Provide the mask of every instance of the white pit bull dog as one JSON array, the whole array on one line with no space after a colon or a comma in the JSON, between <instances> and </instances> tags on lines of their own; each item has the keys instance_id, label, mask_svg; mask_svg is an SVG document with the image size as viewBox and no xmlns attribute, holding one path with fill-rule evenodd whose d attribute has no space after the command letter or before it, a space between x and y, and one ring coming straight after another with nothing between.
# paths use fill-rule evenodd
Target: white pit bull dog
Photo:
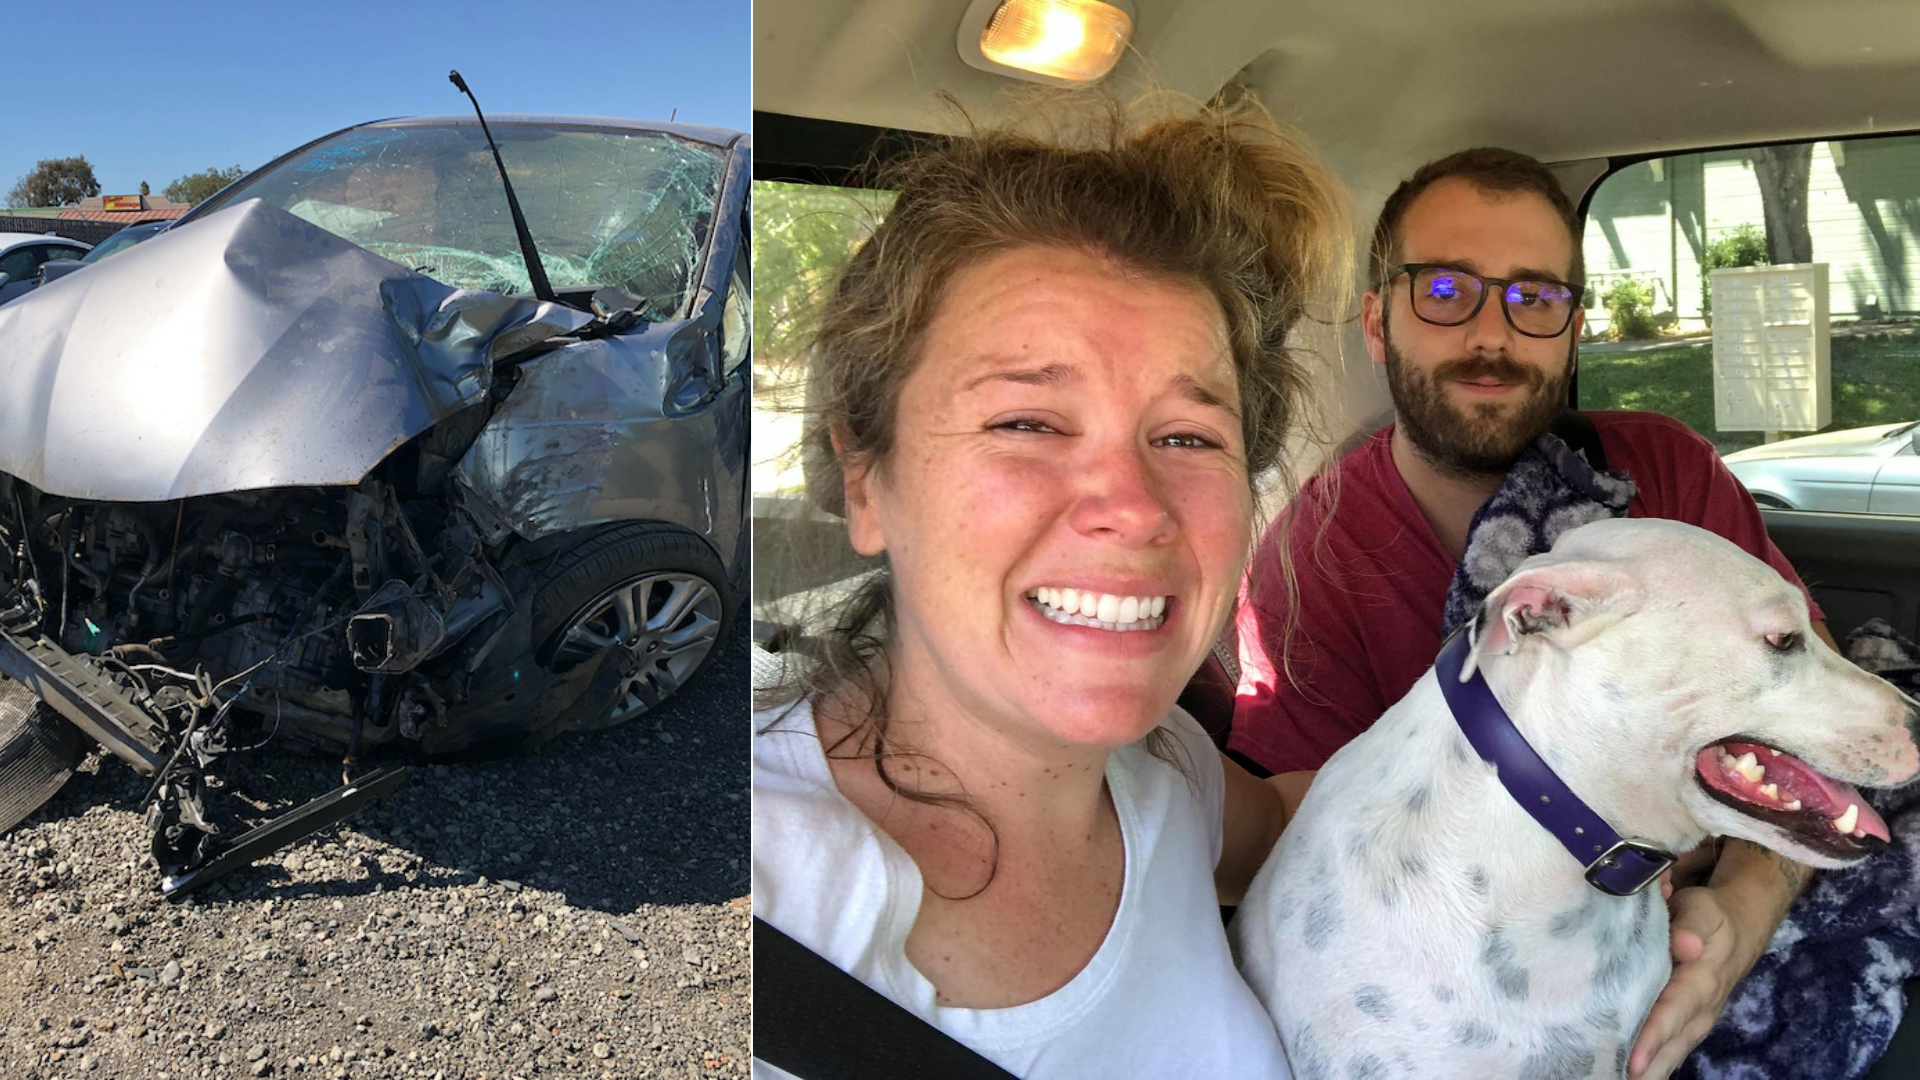
<instances>
[{"instance_id":1,"label":"white pit bull dog","mask_svg":"<svg viewBox=\"0 0 1920 1080\"><path fill-rule=\"evenodd\" d=\"M1670 973L1668 918L1656 881L1665 857L1716 835L1746 838L1814 867L1841 868L1885 846L1888 827L1850 785L1897 786L1920 772L1920 707L1882 680L1857 669L1812 636L1804 599L1770 568L1722 538L1680 523L1623 518L1575 528L1495 590L1467 635L1450 642L1438 665L1376 723L1329 761L1248 894L1230 931L1242 971L1273 1017L1298 1077L1621 1077L1636 1032Z\"/></svg>"}]
</instances>

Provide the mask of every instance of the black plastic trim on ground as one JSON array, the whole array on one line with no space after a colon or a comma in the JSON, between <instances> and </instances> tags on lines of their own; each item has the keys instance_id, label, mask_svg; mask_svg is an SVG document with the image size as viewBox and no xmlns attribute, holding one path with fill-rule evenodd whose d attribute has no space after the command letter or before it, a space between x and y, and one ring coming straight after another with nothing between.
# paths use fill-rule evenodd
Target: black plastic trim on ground
<instances>
[{"instance_id":1,"label":"black plastic trim on ground","mask_svg":"<svg viewBox=\"0 0 1920 1080\"><path fill-rule=\"evenodd\" d=\"M190 892L352 815L367 805L396 791L408 776L406 767L389 765L342 786L241 835L202 866L162 879L162 893L170 899L181 899Z\"/></svg>"}]
</instances>

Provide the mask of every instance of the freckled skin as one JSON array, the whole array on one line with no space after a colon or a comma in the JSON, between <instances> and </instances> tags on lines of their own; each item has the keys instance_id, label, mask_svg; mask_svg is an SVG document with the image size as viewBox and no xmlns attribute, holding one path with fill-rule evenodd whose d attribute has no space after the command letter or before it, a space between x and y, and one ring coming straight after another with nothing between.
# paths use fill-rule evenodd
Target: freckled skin
<instances>
[{"instance_id":1,"label":"freckled skin","mask_svg":"<svg viewBox=\"0 0 1920 1080\"><path fill-rule=\"evenodd\" d=\"M884 458L844 456L849 541L859 553L885 556L892 573L896 620L887 645L889 747L941 763L951 778L920 789L965 796L977 815L903 800L858 756L832 761L839 789L909 854L926 884L905 952L947 1003L982 1009L1034 1001L1066 984L1098 951L1112 925L1127 864L1115 807L1102 779L1108 755L1157 727L1218 635L1238 588L1251 535L1252 505L1232 352L1219 302L1198 282L1146 276L1087 251L1036 246L996 252L962 268L945 285L898 396L894 439ZM1063 625L1044 616L1028 596L1042 586L1167 599L1163 624L1126 633ZM848 703L830 702L815 711L825 740Z\"/></svg>"},{"instance_id":2,"label":"freckled skin","mask_svg":"<svg viewBox=\"0 0 1920 1080\"><path fill-rule=\"evenodd\" d=\"M925 335L921 361L901 389L895 447L886 462L856 477L848 499L851 538L862 554L885 554L894 573L898 627L890 653L896 699L961 710L1017 739L1117 747L1135 741L1159 722L1218 634L1243 568L1253 518L1233 364L1219 305L1200 285L1147 279L1086 253L1030 247L990 257L957 273ZM1141 634L1068 634L1034 614L1025 593L1039 585L1093 586L1111 579L1140 582L1139 594L1175 596L1165 627ZM1225 407L1198 403L1179 380L1204 387Z\"/></svg>"}]
</instances>

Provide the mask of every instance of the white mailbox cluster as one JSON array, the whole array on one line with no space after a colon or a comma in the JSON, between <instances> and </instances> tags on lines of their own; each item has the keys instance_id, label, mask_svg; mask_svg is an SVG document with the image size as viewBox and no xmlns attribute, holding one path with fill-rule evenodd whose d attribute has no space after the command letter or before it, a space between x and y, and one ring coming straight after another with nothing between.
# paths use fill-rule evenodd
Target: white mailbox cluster
<instances>
[{"instance_id":1,"label":"white mailbox cluster","mask_svg":"<svg viewBox=\"0 0 1920 1080\"><path fill-rule=\"evenodd\" d=\"M1713 270L1710 274L1713 324L1712 337L1716 428L1720 431L1814 432L1831 423L1832 397L1827 263L1811 263Z\"/></svg>"}]
</instances>

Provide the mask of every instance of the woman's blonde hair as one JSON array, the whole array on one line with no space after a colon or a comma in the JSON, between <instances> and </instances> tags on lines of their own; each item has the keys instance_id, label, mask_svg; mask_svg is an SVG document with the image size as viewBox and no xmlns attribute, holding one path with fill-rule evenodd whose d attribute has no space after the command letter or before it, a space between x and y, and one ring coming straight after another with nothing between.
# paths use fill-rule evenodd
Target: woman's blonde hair
<instances>
[{"instance_id":1,"label":"woman's blonde hair","mask_svg":"<svg viewBox=\"0 0 1920 1080\"><path fill-rule=\"evenodd\" d=\"M849 260L815 322L806 387L808 421L803 450L810 494L824 508L842 513L842 460L881 464L893 448L901 388L920 360L921 341L951 279L962 269L995 253L1034 245L1083 250L1145 275L1201 284L1223 311L1238 384L1249 479L1278 466L1311 389L1309 356L1289 342L1302 320L1335 321L1352 285L1352 238L1342 190L1314 153L1256 104L1245 99L1132 127L1117 104L1042 113L1055 127L1044 135L1011 129L977 130L919 148L878 172L873 186L899 192L884 220ZM858 703L858 756L874 756L885 776L886 644L892 633L892 585L883 567L841 606L830 623L813 628L809 661L761 699L764 706L827 694Z\"/></svg>"}]
</instances>

